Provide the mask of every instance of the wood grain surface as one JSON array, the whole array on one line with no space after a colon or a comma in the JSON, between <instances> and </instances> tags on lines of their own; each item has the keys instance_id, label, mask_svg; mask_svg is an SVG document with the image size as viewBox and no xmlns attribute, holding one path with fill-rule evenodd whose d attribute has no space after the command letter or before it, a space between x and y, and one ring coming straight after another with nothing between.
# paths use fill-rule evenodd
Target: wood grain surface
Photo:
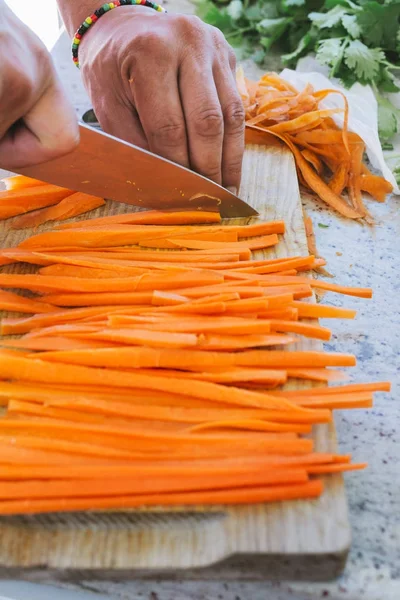
<instances>
[{"instance_id":1,"label":"wood grain surface","mask_svg":"<svg viewBox=\"0 0 400 600\"><path fill-rule=\"evenodd\" d=\"M67 578L87 570L99 577L126 577L127 573L136 577L170 576L209 579L238 571L252 578L326 579L338 575L344 566L350 543L350 532L343 480L340 474L325 478L325 492L319 500L227 507L215 507L211 510L172 511L154 510L124 512L61 514L0 518L0 575L29 577L29 569L40 568L65 572ZM257 256L276 257L307 254L307 246L296 172L291 154L277 142L272 141L269 146L247 145L240 196L259 211L261 220L285 219L287 233L276 249L259 252ZM336 452L337 446L334 425L321 425L313 428L316 449L323 452ZM13 246L33 232L14 232L4 220L0 225L0 247ZM111 214L133 208L110 202L92 215ZM320 341L306 340L297 345L297 349L321 349ZM257 221L253 218L240 220L244 223Z\"/></svg>"}]
</instances>

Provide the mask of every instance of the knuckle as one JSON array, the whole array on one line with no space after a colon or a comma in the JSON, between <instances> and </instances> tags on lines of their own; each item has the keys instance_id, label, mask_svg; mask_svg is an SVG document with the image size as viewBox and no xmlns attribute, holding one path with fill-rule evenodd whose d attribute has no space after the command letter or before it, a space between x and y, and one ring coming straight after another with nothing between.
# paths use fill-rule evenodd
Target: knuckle
<instances>
[{"instance_id":1,"label":"knuckle","mask_svg":"<svg viewBox=\"0 0 400 600\"><path fill-rule=\"evenodd\" d=\"M177 120L160 124L154 127L150 134L151 138L159 145L170 147L176 147L180 146L186 142L186 135L185 126L183 122Z\"/></svg>"},{"instance_id":2,"label":"knuckle","mask_svg":"<svg viewBox=\"0 0 400 600\"><path fill-rule=\"evenodd\" d=\"M196 134L202 137L216 137L222 135L224 127L224 120L220 108L214 107L209 107L200 111L194 116L193 121L194 130Z\"/></svg>"},{"instance_id":3,"label":"knuckle","mask_svg":"<svg viewBox=\"0 0 400 600\"><path fill-rule=\"evenodd\" d=\"M231 102L226 108L224 112L224 116L225 126L228 131L235 133L239 133L244 130L245 120L245 113L243 105L239 98L236 100Z\"/></svg>"},{"instance_id":4,"label":"knuckle","mask_svg":"<svg viewBox=\"0 0 400 600\"><path fill-rule=\"evenodd\" d=\"M236 55L234 51L230 46L228 49L228 58L229 64L232 70L236 71L237 60Z\"/></svg>"},{"instance_id":5,"label":"knuckle","mask_svg":"<svg viewBox=\"0 0 400 600\"><path fill-rule=\"evenodd\" d=\"M176 20L177 24L181 31L185 40L191 44L199 42L204 40L206 30L206 26L197 16L177 15Z\"/></svg>"}]
</instances>

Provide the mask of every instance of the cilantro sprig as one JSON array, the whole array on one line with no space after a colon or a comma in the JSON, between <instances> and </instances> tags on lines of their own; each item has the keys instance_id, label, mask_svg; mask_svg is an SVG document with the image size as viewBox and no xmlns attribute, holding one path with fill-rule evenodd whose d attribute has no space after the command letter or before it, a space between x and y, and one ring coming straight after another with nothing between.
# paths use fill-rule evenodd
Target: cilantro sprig
<instances>
[{"instance_id":1,"label":"cilantro sprig","mask_svg":"<svg viewBox=\"0 0 400 600\"><path fill-rule=\"evenodd\" d=\"M233 46L240 47L242 55L251 56L257 63L268 66L270 52L275 50L281 54L282 66L294 67L301 57L314 53L320 63L329 67L331 77L338 77L345 87L349 87L354 83L371 84L378 102L379 132L382 142L388 141L399 129L400 113L388 99L387 94L400 91L396 75L400 76L400 0L227 0L198 0L198 14L207 22L221 29Z\"/></svg>"}]
</instances>

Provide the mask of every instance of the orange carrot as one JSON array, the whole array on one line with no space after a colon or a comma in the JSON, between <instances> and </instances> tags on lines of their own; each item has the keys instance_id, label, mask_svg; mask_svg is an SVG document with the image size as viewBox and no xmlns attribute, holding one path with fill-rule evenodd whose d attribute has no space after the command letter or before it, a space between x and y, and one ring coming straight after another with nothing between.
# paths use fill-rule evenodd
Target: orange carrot
<instances>
[{"instance_id":1,"label":"orange carrot","mask_svg":"<svg viewBox=\"0 0 400 600\"><path fill-rule=\"evenodd\" d=\"M13 221L12 228L17 229L36 227L48 221L61 220L65 220L84 213L99 207L105 204L104 200L100 198L79 192L70 195L62 200L57 205L47 208L43 208L31 213L24 215Z\"/></svg>"},{"instance_id":2,"label":"orange carrot","mask_svg":"<svg viewBox=\"0 0 400 600\"><path fill-rule=\"evenodd\" d=\"M4 178L1 181L5 184L6 190L19 190L27 188L31 188L33 187L46 185L45 183L39 180L24 176L20 175L17 175Z\"/></svg>"},{"instance_id":3,"label":"orange carrot","mask_svg":"<svg viewBox=\"0 0 400 600\"><path fill-rule=\"evenodd\" d=\"M268 502L319 497L324 489L321 481L317 480L301 484L261 487L250 487L242 489L231 489L220 491L189 492L131 496L97 497L60 499L0 501L0 514L31 514L45 512L60 512L64 511L107 508L131 508L137 506L159 506L207 504L245 504L259 502Z\"/></svg>"},{"instance_id":4,"label":"orange carrot","mask_svg":"<svg viewBox=\"0 0 400 600\"><path fill-rule=\"evenodd\" d=\"M0 310L19 312L24 313L47 313L54 312L55 308L52 306L43 302L38 302L32 299L21 296L12 292L7 292L3 290L0 290Z\"/></svg>"},{"instance_id":5,"label":"orange carrot","mask_svg":"<svg viewBox=\"0 0 400 600\"><path fill-rule=\"evenodd\" d=\"M0 191L0 219L5 219L40 208L50 206L57 203L73 193L72 191L52 185L47 185L37 186L30 188L17 189L9 191Z\"/></svg>"},{"instance_id":6,"label":"orange carrot","mask_svg":"<svg viewBox=\"0 0 400 600\"><path fill-rule=\"evenodd\" d=\"M95 368L67 365L60 365L36 359L19 358L1 351L0 356L0 377L7 379L18 379L24 381L49 382L69 384L96 385L111 385L117 387L128 387L170 391L177 394L187 395L223 403L253 406L263 408L273 408L287 410L294 412L299 408L282 399L270 397L264 394L239 389L232 387L228 388L214 383L199 381L194 386L185 381L172 380L164 377L155 378L145 375L141 376L120 371L109 371Z\"/></svg>"},{"instance_id":7,"label":"orange carrot","mask_svg":"<svg viewBox=\"0 0 400 600\"><path fill-rule=\"evenodd\" d=\"M58 229L67 229L86 226L93 227L101 225L116 224L156 225L179 225L196 224L219 223L221 219L219 213L215 211L205 211L195 210L197 211L183 210L179 211L172 209L170 210L156 210L140 211L107 216L83 221L76 222L59 226Z\"/></svg>"}]
</instances>

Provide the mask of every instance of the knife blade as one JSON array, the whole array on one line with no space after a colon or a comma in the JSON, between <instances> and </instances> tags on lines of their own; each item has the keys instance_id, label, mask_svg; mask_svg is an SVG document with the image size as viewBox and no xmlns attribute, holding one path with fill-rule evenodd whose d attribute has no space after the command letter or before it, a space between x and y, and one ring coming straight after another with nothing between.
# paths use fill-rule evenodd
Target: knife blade
<instances>
[{"instance_id":1,"label":"knife blade","mask_svg":"<svg viewBox=\"0 0 400 600\"><path fill-rule=\"evenodd\" d=\"M71 153L44 163L19 169L18 173L73 190L145 208L160 209L183 207L197 209L217 208L222 217L246 217L258 214L256 210L229 191L208 179L172 162L82 123L80 127L80 143Z\"/></svg>"}]
</instances>

